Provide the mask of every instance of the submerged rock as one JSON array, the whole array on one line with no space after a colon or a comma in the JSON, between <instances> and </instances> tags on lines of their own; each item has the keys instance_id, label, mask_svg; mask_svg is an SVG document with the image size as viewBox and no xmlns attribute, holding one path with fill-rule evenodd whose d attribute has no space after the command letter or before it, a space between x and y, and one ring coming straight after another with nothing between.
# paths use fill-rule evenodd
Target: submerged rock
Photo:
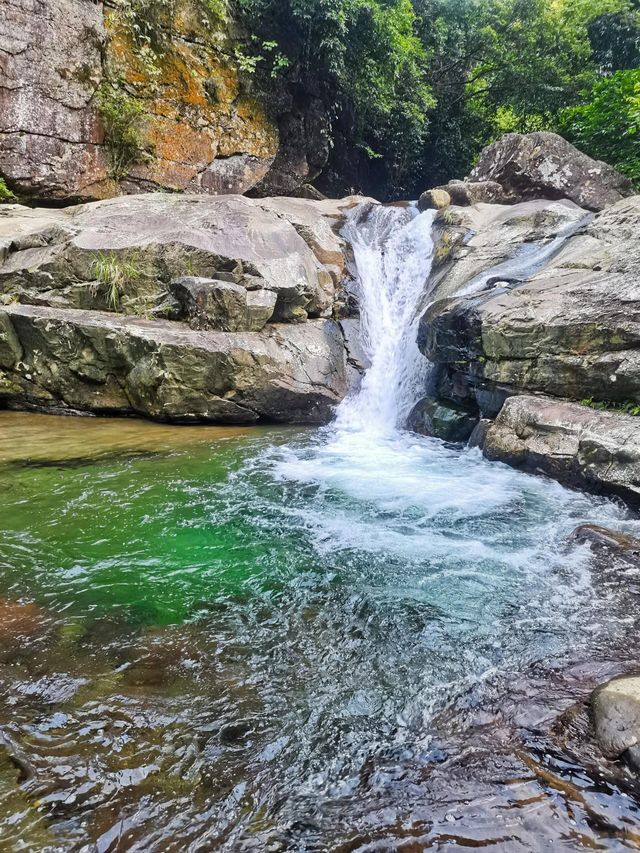
<instances>
[{"instance_id":1,"label":"submerged rock","mask_svg":"<svg viewBox=\"0 0 640 853\"><path fill-rule=\"evenodd\" d=\"M493 181L499 184L512 202L531 198L568 199L587 209L598 211L633 194L633 186L630 180L604 162L594 160L583 153L557 134L545 132L537 132L529 134L507 134L497 142L485 148L469 178L471 182Z\"/></svg>"},{"instance_id":2,"label":"submerged rock","mask_svg":"<svg viewBox=\"0 0 640 853\"><path fill-rule=\"evenodd\" d=\"M454 404L448 401L431 398L425 398L416 405L409 416L406 428L423 435L439 438L445 441L456 442L467 442L478 422L478 415L477 411Z\"/></svg>"},{"instance_id":3,"label":"submerged rock","mask_svg":"<svg viewBox=\"0 0 640 853\"><path fill-rule=\"evenodd\" d=\"M591 708L597 740L605 756L612 759L624 758L637 769L640 769L640 749L638 745L640 741L640 676L624 676L613 680L596 690L591 699Z\"/></svg>"},{"instance_id":4,"label":"submerged rock","mask_svg":"<svg viewBox=\"0 0 640 853\"><path fill-rule=\"evenodd\" d=\"M544 473L570 485L580 486L594 491L618 494L634 504L640 503L640 420L632 416L596 410L570 402L541 397L519 396L508 399L495 421L487 430L482 443L484 455L490 460L501 461L529 471Z\"/></svg>"}]
</instances>

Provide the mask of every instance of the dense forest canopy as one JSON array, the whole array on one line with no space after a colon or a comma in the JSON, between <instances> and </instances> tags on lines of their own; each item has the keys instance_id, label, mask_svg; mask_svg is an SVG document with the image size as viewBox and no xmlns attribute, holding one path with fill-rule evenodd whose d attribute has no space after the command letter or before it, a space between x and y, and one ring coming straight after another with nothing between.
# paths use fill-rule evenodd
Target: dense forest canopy
<instances>
[{"instance_id":1,"label":"dense forest canopy","mask_svg":"<svg viewBox=\"0 0 640 853\"><path fill-rule=\"evenodd\" d=\"M268 92L283 84L323 100L330 118L332 158L320 182L330 191L358 188L382 195L414 194L418 189L467 174L482 147L506 132L559 131L593 157L606 160L633 178L640 181L640 0L234 0L234 13L249 36L238 56L241 66Z\"/></svg>"}]
</instances>

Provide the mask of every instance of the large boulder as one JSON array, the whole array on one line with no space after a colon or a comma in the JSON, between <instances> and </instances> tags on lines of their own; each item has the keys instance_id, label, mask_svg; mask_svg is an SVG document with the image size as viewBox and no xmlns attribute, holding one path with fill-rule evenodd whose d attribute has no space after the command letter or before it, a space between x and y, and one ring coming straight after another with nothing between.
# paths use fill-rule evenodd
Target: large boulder
<instances>
[{"instance_id":1,"label":"large boulder","mask_svg":"<svg viewBox=\"0 0 640 853\"><path fill-rule=\"evenodd\" d=\"M559 135L546 132L537 132L529 134L508 134L482 151L477 165L468 179L473 182L492 181L498 183L512 201L534 198L557 199L566 198L589 210L598 211L634 193L631 181L603 162L596 161L584 154Z\"/></svg>"},{"instance_id":2,"label":"large boulder","mask_svg":"<svg viewBox=\"0 0 640 853\"><path fill-rule=\"evenodd\" d=\"M251 199L244 197L147 194L96 202L65 209L34 209L18 206L0 206L0 407L145 415L159 420L249 423L258 419L306 423L326 422L363 367L357 353L358 320L345 315L344 287L348 249L339 232L347 211L359 200Z\"/></svg>"},{"instance_id":3,"label":"large boulder","mask_svg":"<svg viewBox=\"0 0 640 853\"><path fill-rule=\"evenodd\" d=\"M251 423L260 420L300 423L324 423L331 418L334 406L345 396L356 373L348 363L340 327L332 320L318 320L300 324L268 325L260 333L195 332L181 323L96 312L11 304L0 310L0 406L57 412L78 411L102 414L138 414L162 421L191 422Z\"/></svg>"},{"instance_id":4,"label":"large boulder","mask_svg":"<svg viewBox=\"0 0 640 853\"><path fill-rule=\"evenodd\" d=\"M459 403L474 400L485 415L496 416L506 397L518 393L541 393L560 397L623 404L640 401L640 248L636 236L640 229L640 196L633 196L599 214L563 244L558 240L554 252L536 273L534 268L525 282L508 280L504 269L478 283L480 288L462 296L439 299L430 306L421 324L420 343L424 353L440 366L440 395ZM459 293L468 290L468 282L461 284L455 266L453 272ZM492 235L500 244L499 227Z\"/></svg>"},{"instance_id":5,"label":"large boulder","mask_svg":"<svg viewBox=\"0 0 640 853\"><path fill-rule=\"evenodd\" d=\"M345 274L344 242L335 234L347 208L356 202L352 199L334 203L305 200L254 200L239 196L214 197L161 194L151 194L118 198L53 212L5 205L0 216L0 301L94 310L116 309L124 313L165 315L171 318L192 320L195 312L177 297L173 280L192 277L214 280L236 286L225 290L229 311L236 316L228 322L219 312L211 314L205 326L226 329L257 328L252 319L245 327L238 320L238 301L258 306L265 321L303 321L307 316L326 317L332 314L335 292ZM255 291L268 291L270 295L256 296Z\"/></svg>"},{"instance_id":6,"label":"large boulder","mask_svg":"<svg viewBox=\"0 0 640 853\"><path fill-rule=\"evenodd\" d=\"M439 239L432 272L432 301L452 296L467 289L480 289L491 279L499 280L505 273L501 265L516 258L528 256L539 247L551 246L559 233L578 226L589 213L568 201L532 200L509 206L482 202L469 206L451 208L446 222L438 221L443 233L435 235ZM488 272L490 277L482 279Z\"/></svg>"},{"instance_id":7,"label":"large boulder","mask_svg":"<svg viewBox=\"0 0 640 853\"><path fill-rule=\"evenodd\" d=\"M519 396L507 400L498 416L485 432L482 443L483 454L492 461L501 461L528 471L544 473L567 484L586 488L592 491L617 494L634 504L640 503L640 419L629 415L595 410L589 407L547 397Z\"/></svg>"}]
</instances>

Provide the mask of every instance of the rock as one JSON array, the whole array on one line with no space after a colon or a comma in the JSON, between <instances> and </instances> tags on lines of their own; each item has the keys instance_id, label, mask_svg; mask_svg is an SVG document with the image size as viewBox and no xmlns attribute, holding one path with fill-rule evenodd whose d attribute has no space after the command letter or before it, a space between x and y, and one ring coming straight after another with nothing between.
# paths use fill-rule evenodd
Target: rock
<instances>
[{"instance_id":1,"label":"rock","mask_svg":"<svg viewBox=\"0 0 640 853\"><path fill-rule=\"evenodd\" d=\"M500 461L529 471L544 473L566 484L609 494L616 494L633 504L640 503L640 420L633 416L596 410L578 404L546 397L518 396L507 400L497 418L487 430L482 447L485 456L492 461Z\"/></svg>"},{"instance_id":2,"label":"rock","mask_svg":"<svg viewBox=\"0 0 640 853\"><path fill-rule=\"evenodd\" d=\"M451 205L451 197L447 191L443 189L431 189L422 193L417 204L420 211L433 210L441 210Z\"/></svg>"},{"instance_id":3,"label":"rock","mask_svg":"<svg viewBox=\"0 0 640 853\"><path fill-rule=\"evenodd\" d=\"M594 551L603 549L613 551L623 552L633 557L640 557L640 540L629 534L590 524L583 524L574 530L570 538L576 542L589 544Z\"/></svg>"},{"instance_id":4,"label":"rock","mask_svg":"<svg viewBox=\"0 0 640 853\"><path fill-rule=\"evenodd\" d=\"M161 421L192 422L251 423L261 419L279 422L322 423L331 419L334 405L343 398L357 375L348 363L340 327L331 320L317 320L298 325L269 325L260 332L204 332L191 330L181 323L95 312L24 305L9 305L0 310L0 407L27 408L53 412L80 411L104 414L139 414Z\"/></svg>"},{"instance_id":5,"label":"rock","mask_svg":"<svg viewBox=\"0 0 640 853\"><path fill-rule=\"evenodd\" d=\"M447 401L433 398L425 398L416 405L409 416L406 428L423 435L434 437L450 442L467 442L478 422L478 413Z\"/></svg>"},{"instance_id":6,"label":"rock","mask_svg":"<svg viewBox=\"0 0 640 853\"><path fill-rule=\"evenodd\" d=\"M455 294L481 280L485 273L495 270L497 279L503 273L495 267L534 250L534 244L549 245L562 230L573 227L585 219L587 212L568 201L553 202L542 200L534 200L510 206L481 203L468 207L457 207L451 212L456 218L444 228L443 241L446 251L437 250L433 281L435 286L432 294L434 301Z\"/></svg>"},{"instance_id":7,"label":"rock","mask_svg":"<svg viewBox=\"0 0 640 853\"><path fill-rule=\"evenodd\" d=\"M246 288L235 283L205 278L185 277L171 281L171 288L180 306L180 317L187 317L191 329L214 329L231 332L244 331L261 331L274 314L277 298L276 294L269 290L261 289L250 291Z\"/></svg>"},{"instance_id":8,"label":"rock","mask_svg":"<svg viewBox=\"0 0 640 853\"><path fill-rule=\"evenodd\" d=\"M314 180L320 173L328 160L330 149L330 121L324 106L319 98L300 98L292 97L279 117L278 123L280 143L276 157L271 167L260 181L251 189L251 196L274 196L295 194L302 185Z\"/></svg>"},{"instance_id":9,"label":"rock","mask_svg":"<svg viewBox=\"0 0 640 853\"><path fill-rule=\"evenodd\" d=\"M102 3L90 3L83 0L53 0L44 6L37 0L6 0L0 18L0 45L3 57L0 74L0 171L18 192L31 195L63 198L87 196L102 197L111 191L108 175L108 158L102 145L103 133L92 101L102 76L101 48L105 38Z\"/></svg>"},{"instance_id":10,"label":"rock","mask_svg":"<svg viewBox=\"0 0 640 853\"><path fill-rule=\"evenodd\" d=\"M331 230L341 219L340 204L293 199L290 206L277 200L256 201L240 196L205 197L184 195L150 194L109 200L58 211L36 212L14 207L15 215L0 216L0 300L90 310L116 309L129 314L147 314L173 298L170 281L188 276L224 281L250 291L265 290L272 295L244 297L232 288L226 288L227 306L231 312L233 291L251 308L246 321L239 321L236 307L234 319L219 320L223 301L218 302L217 328L255 327L275 296L276 304L269 319L300 322L309 317L331 316L336 286L344 275L343 241ZM330 211L325 221L323 210Z\"/></svg>"},{"instance_id":11,"label":"rock","mask_svg":"<svg viewBox=\"0 0 640 853\"><path fill-rule=\"evenodd\" d=\"M460 404L473 399L486 417L495 417L507 396L519 393L538 393L577 400L594 400L621 404L640 401L640 248L635 235L640 232L640 196L635 196L610 207L565 242L538 272L534 269L525 283L503 281L504 273L496 269L496 282L487 275L479 292L447 299L437 299L448 289L469 289L459 281L467 275L476 253L463 247L462 271L454 265L449 278L445 275L420 326L420 347L426 355L440 366L439 394ZM503 224L495 219L488 232L499 246L510 233ZM484 235L477 251L484 263Z\"/></svg>"},{"instance_id":12,"label":"rock","mask_svg":"<svg viewBox=\"0 0 640 853\"><path fill-rule=\"evenodd\" d=\"M602 576L613 571L618 577L622 574L629 573L628 577L638 575L640 568L640 540L625 532L613 530L601 526L590 524L584 524L576 528L569 537L570 541L588 546L592 554L592 564Z\"/></svg>"},{"instance_id":13,"label":"rock","mask_svg":"<svg viewBox=\"0 0 640 853\"><path fill-rule=\"evenodd\" d=\"M640 676L624 676L613 680L594 691L591 700L591 708L596 737L605 756L611 759L618 759L629 750L634 750L634 756L637 760L637 746L640 741Z\"/></svg>"},{"instance_id":14,"label":"rock","mask_svg":"<svg viewBox=\"0 0 640 853\"><path fill-rule=\"evenodd\" d=\"M633 186L630 180L605 163L591 159L557 134L545 132L538 132L529 134L507 134L497 142L485 148L469 178L471 182L493 181L499 183L512 202L532 198L560 199L566 198L589 210L599 211L633 194Z\"/></svg>"},{"instance_id":15,"label":"rock","mask_svg":"<svg viewBox=\"0 0 640 853\"><path fill-rule=\"evenodd\" d=\"M241 79L233 53L233 24L226 24L207 0L182 0L156 5L146 14L146 29L152 33L153 50L141 37L129 4L74 0L6 0L0 22L0 46L3 58L0 76L0 172L14 190L25 197L69 200L96 199L160 189L211 194L244 193L256 188L259 194L295 191L318 174L328 157L328 118L318 98L302 98L281 85L274 95L281 105L276 112ZM113 115L129 117L124 126L135 144L121 147L122 123L114 126Z\"/></svg>"},{"instance_id":16,"label":"rock","mask_svg":"<svg viewBox=\"0 0 640 853\"><path fill-rule=\"evenodd\" d=\"M510 201L500 184L494 181L464 181L456 180L436 189L447 192L451 200L451 204L458 206L471 206L479 203L504 204Z\"/></svg>"}]
</instances>

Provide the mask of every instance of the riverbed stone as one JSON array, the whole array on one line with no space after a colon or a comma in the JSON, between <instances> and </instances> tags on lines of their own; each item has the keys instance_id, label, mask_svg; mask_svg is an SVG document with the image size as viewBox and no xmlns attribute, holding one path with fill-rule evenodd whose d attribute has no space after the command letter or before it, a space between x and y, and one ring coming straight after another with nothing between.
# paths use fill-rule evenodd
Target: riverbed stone
<instances>
[{"instance_id":1,"label":"riverbed stone","mask_svg":"<svg viewBox=\"0 0 640 853\"><path fill-rule=\"evenodd\" d=\"M484 456L493 461L500 461L528 471L546 474L567 484L595 491L619 495L634 505L640 504L640 420L635 417L614 412L598 411L586 406L546 397L518 396L507 400L498 416L486 432L482 445Z\"/></svg>"},{"instance_id":2,"label":"riverbed stone","mask_svg":"<svg viewBox=\"0 0 640 853\"><path fill-rule=\"evenodd\" d=\"M559 135L547 132L535 132L528 134L508 134L482 151L478 163L469 177L470 181L493 181L499 184L511 201L519 201L530 198L570 199L580 206L590 210L599 211L634 193L631 181L606 163L594 160L586 155Z\"/></svg>"},{"instance_id":3,"label":"riverbed stone","mask_svg":"<svg viewBox=\"0 0 640 853\"><path fill-rule=\"evenodd\" d=\"M615 678L594 692L591 701L591 707L597 741L607 758L618 759L629 750L633 750L632 762L637 761L640 738L640 675Z\"/></svg>"}]
</instances>

